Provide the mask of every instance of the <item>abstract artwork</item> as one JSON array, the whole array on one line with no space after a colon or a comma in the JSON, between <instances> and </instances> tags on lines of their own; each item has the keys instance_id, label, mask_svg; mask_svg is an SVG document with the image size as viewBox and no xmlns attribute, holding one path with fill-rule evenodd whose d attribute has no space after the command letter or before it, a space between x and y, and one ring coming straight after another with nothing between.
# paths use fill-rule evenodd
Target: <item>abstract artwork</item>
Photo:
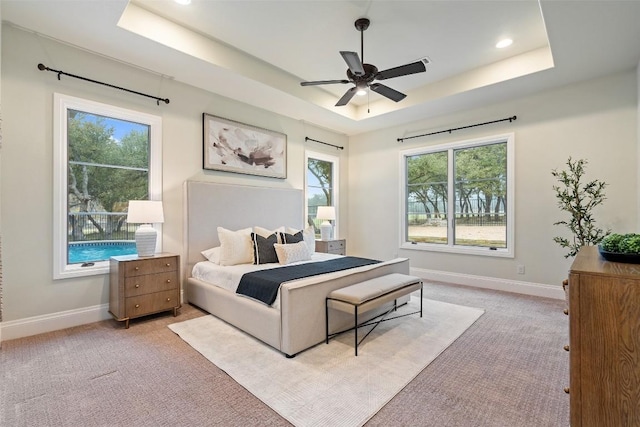
<instances>
[{"instance_id":1,"label":"abstract artwork","mask_svg":"<svg viewBox=\"0 0 640 427\"><path fill-rule=\"evenodd\" d=\"M287 136L281 133L256 127L231 120L203 113L203 169L214 170L263 176L286 179L287 159Z\"/></svg>"}]
</instances>

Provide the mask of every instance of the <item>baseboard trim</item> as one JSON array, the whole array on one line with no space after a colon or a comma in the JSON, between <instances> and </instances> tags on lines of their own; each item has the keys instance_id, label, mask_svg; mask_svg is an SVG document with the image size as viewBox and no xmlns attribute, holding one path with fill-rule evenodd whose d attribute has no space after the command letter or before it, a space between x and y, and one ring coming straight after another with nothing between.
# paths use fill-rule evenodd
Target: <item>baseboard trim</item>
<instances>
[{"instance_id":1,"label":"baseboard trim","mask_svg":"<svg viewBox=\"0 0 640 427\"><path fill-rule=\"evenodd\" d=\"M0 322L0 336L3 341L30 336L95 322L113 318L108 311L109 305L107 304L98 305L26 318L10 321ZM184 301L184 292L181 288L181 301Z\"/></svg>"},{"instance_id":2,"label":"baseboard trim","mask_svg":"<svg viewBox=\"0 0 640 427\"><path fill-rule=\"evenodd\" d=\"M0 324L0 328L2 328L2 337L3 341L30 336L99 321L105 320L112 317L108 312L108 304L103 304L94 306L37 316L10 321L5 321Z\"/></svg>"},{"instance_id":3,"label":"baseboard trim","mask_svg":"<svg viewBox=\"0 0 640 427\"><path fill-rule=\"evenodd\" d=\"M457 284L488 289L510 292L534 296L564 300L565 296L564 291L560 285L556 286L545 284L489 277L464 274L433 270L418 268L411 268L411 274L427 280Z\"/></svg>"}]
</instances>

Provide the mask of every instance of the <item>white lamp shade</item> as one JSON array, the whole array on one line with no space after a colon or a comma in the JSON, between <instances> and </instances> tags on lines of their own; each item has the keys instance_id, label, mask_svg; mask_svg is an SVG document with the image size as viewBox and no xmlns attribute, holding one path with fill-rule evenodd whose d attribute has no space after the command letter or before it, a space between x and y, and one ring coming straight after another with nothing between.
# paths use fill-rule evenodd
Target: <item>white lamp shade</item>
<instances>
[{"instance_id":1,"label":"white lamp shade","mask_svg":"<svg viewBox=\"0 0 640 427\"><path fill-rule=\"evenodd\" d=\"M127 222L133 224L137 223L141 224L162 223L164 222L162 201L138 200L131 200L128 207Z\"/></svg>"},{"instance_id":2,"label":"white lamp shade","mask_svg":"<svg viewBox=\"0 0 640 427\"><path fill-rule=\"evenodd\" d=\"M137 223L142 224L136 231L135 236L137 255L143 257L153 256L156 250L157 232L150 224L155 223L164 223L162 201L137 200L129 201L127 219L127 223Z\"/></svg>"},{"instance_id":3,"label":"white lamp shade","mask_svg":"<svg viewBox=\"0 0 640 427\"><path fill-rule=\"evenodd\" d=\"M335 220L336 218L335 206L319 206L317 210L317 213L316 218L322 220Z\"/></svg>"}]
</instances>

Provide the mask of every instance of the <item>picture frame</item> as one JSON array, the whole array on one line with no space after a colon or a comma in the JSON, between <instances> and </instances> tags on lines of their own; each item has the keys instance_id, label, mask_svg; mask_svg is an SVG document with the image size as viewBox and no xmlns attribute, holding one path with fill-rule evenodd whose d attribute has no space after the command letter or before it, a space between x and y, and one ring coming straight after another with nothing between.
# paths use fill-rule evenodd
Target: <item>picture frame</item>
<instances>
[{"instance_id":1,"label":"picture frame","mask_svg":"<svg viewBox=\"0 0 640 427\"><path fill-rule=\"evenodd\" d=\"M205 113L203 113L203 169L254 175L283 179L287 177L287 135L282 133L250 125Z\"/></svg>"}]
</instances>

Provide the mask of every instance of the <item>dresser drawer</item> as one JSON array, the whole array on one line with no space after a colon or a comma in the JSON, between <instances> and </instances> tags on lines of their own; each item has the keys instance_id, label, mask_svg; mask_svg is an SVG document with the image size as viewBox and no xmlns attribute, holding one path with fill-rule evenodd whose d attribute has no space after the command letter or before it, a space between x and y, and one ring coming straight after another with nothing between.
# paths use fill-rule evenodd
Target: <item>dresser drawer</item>
<instances>
[{"instance_id":1,"label":"dresser drawer","mask_svg":"<svg viewBox=\"0 0 640 427\"><path fill-rule=\"evenodd\" d=\"M177 290L169 290L171 291L166 291L126 298L126 316L132 318L162 311L169 310L175 307L179 306L179 294Z\"/></svg>"},{"instance_id":2,"label":"dresser drawer","mask_svg":"<svg viewBox=\"0 0 640 427\"><path fill-rule=\"evenodd\" d=\"M157 292L168 290L175 290L179 285L177 271L171 271L173 272L168 272L128 277L125 280L125 296L128 297Z\"/></svg>"},{"instance_id":3,"label":"dresser drawer","mask_svg":"<svg viewBox=\"0 0 640 427\"><path fill-rule=\"evenodd\" d=\"M178 269L178 257L164 257L166 258L152 259L142 259L134 261L126 262L124 266L124 273L125 277L131 277L156 273L175 271Z\"/></svg>"}]
</instances>

